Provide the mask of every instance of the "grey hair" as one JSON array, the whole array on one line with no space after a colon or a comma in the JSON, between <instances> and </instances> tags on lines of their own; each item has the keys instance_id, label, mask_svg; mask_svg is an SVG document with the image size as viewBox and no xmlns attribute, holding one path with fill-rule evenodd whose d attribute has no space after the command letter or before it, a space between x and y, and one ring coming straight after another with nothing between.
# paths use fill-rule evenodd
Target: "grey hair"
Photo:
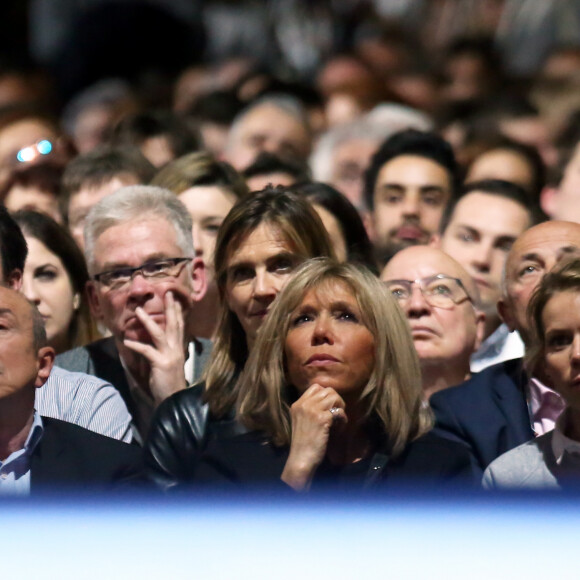
<instances>
[{"instance_id":1,"label":"grey hair","mask_svg":"<svg viewBox=\"0 0 580 580\"><path fill-rule=\"evenodd\" d=\"M319 138L309 161L314 180L325 182L329 182L332 178L332 161L335 149L342 144L351 140L358 139L376 142L377 146L389 136L392 132L386 131L383 127L370 123L366 118L362 118L353 122L336 126L329 129Z\"/></svg>"},{"instance_id":2,"label":"grey hair","mask_svg":"<svg viewBox=\"0 0 580 580\"><path fill-rule=\"evenodd\" d=\"M331 178L332 159L335 149L343 143L355 139L362 139L376 142L377 146L398 131L411 128L424 131L432 130L433 124L427 115L410 107L393 103L384 103L377 106L361 118L352 122L332 127L320 137L310 158L310 165L314 179L318 181L329 182Z\"/></svg>"},{"instance_id":3,"label":"grey hair","mask_svg":"<svg viewBox=\"0 0 580 580\"><path fill-rule=\"evenodd\" d=\"M232 123L229 133L229 137L226 146L226 150L230 147L232 142L236 139L241 124L247 115L257 108L268 105L276 108L284 112L294 118L304 126L309 134L311 129L307 111L299 99L290 95L282 93L272 93L262 96L254 101L237 114Z\"/></svg>"},{"instance_id":4,"label":"grey hair","mask_svg":"<svg viewBox=\"0 0 580 580\"><path fill-rule=\"evenodd\" d=\"M194 252L192 232L192 220L187 209L174 193L161 187L141 185L135 185L121 188L114 193L100 200L90 211L87 217L84 231L85 241L85 255L90 276L95 274L94 250L97 239L108 229L116 225L135 220L143 220L151 217L164 219L173 226L176 233L177 243L185 256L190 257L194 256Z\"/></svg>"},{"instance_id":5,"label":"grey hair","mask_svg":"<svg viewBox=\"0 0 580 580\"><path fill-rule=\"evenodd\" d=\"M35 304L28 302L30 306L30 310L32 321L33 345L36 352L37 352L42 348L48 345L48 339L44 320Z\"/></svg>"}]
</instances>

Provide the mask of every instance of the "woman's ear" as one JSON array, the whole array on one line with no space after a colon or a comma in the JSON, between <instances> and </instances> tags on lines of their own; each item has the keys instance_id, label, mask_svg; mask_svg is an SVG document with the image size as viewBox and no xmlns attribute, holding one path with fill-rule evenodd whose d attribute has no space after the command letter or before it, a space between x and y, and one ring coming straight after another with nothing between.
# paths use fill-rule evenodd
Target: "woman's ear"
<instances>
[{"instance_id":1,"label":"woman's ear","mask_svg":"<svg viewBox=\"0 0 580 580\"><path fill-rule=\"evenodd\" d=\"M80 307L81 298L80 297L80 292L79 294L78 292L74 294L73 299L73 310L77 311Z\"/></svg>"}]
</instances>

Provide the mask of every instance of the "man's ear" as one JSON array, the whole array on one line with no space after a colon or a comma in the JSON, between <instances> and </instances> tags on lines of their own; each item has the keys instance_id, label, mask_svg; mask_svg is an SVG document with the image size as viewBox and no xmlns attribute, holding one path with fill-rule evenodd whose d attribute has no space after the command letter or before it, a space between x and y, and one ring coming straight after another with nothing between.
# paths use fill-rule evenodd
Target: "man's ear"
<instances>
[{"instance_id":1,"label":"man's ear","mask_svg":"<svg viewBox=\"0 0 580 580\"><path fill-rule=\"evenodd\" d=\"M514 316L512 316L511 309L505 297L499 297L497 304L497 310L501 320L505 323L508 328L511 333L516 329Z\"/></svg>"},{"instance_id":2,"label":"man's ear","mask_svg":"<svg viewBox=\"0 0 580 580\"><path fill-rule=\"evenodd\" d=\"M199 257L195 257L192 262L192 299L195 303L201 301L205 295L207 290L207 282L205 262Z\"/></svg>"},{"instance_id":3,"label":"man's ear","mask_svg":"<svg viewBox=\"0 0 580 580\"><path fill-rule=\"evenodd\" d=\"M476 321L476 339L474 345L474 352L479 349L485 337L485 328L486 316L484 312L480 310L476 309L475 311Z\"/></svg>"},{"instance_id":4,"label":"man's ear","mask_svg":"<svg viewBox=\"0 0 580 580\"><path fill-rule=\"evenodd\" d=\"M42 387L48 379L54 363L55 355L55 350L51 347L47 346L40 349L37 355L38 368L37 375L35 382L35 387L38 388Z\"/></svg>"},{"instance_id":5,"label":"man's ear","mask_svg":"<svg viewBox=\"0 0 580 580\"><path fill-rule=\"evenodd\" d=\"M542 190L540 194L540 206L546 215L552 218L556 211L557 201L559 191L557 187L551 186L545 186Z\"/></svg>"},{"instance_id":6,"label":"man's ear","mask_svg":"<svg viewBox=\"0 0 580 580\"><path fill-rule=\"evenodd\" d=\"M432 233L430 237L428 244L429 246L434 248L441 249L441 235L438 233Z\"/></svg>"},{"instance_id":7,"label":"man's ear","mask_svg":"<svg viewBox=\"0 0 580 580\"><path fill-rule=\"evenodd\" d=\"M95 320L102 320L102 310L98 290L96 286L97 283L91 280L86 283L86 292L90 309L92 315Z\"/></svg>"},{"instance_id":8,"label":"man's ear","mask_svg":"<svg viewBox=\"0 0 580 580\"><path fill-rule=\"evenodd\" d=\"M16 291L20 291L22 284L22 271L19 269L13 269L10 273L6 281L6 286Z\"/></svg>"}]
</instances>

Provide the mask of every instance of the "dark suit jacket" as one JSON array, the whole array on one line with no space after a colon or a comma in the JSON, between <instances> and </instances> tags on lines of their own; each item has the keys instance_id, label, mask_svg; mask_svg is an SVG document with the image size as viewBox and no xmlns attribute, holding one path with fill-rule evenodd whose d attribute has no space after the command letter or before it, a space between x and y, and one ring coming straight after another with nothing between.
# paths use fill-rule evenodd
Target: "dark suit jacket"
<instances>
[{"instance_id":1,"label":"dark suit jacket","mask_svg":"<svg viewBox=\"0 0 580 580\"><path fill-rule=\"evenodd\" d=\"M111 489L123 484L136 483L140 480L142 471L142 454L140 448L93 432L78 426L55 419L42 417L44 432L31 457L31 494L40 491L63 491L77 488L82 491L90 488Z\"/></svg>"},{"instance_id":2,"label":"dark suit jacket","mask_svg":"<svg viewBox=\"0 0 580 580\"><path fill-rule=\"evenodd\" d=\"M463 446L432 434L428 433L407 446L401 455L393 460L381 452L375 453L371 459L342 468L337 468L324 461L317 470L312 489L325 489L330 486L345 491L359 492L366 490L379 492L385 488L412 484L434 488L453 484L472 485L474 481L468 454ZM265 487L283 490L288 489L280 480L289 452L289 447L275 447L264 434L255 431L235 434L221 432L209 441L204 453L187 480L183 480L173 489L182 490L199 486L217 490L255 491Z\"/></svg>"},{"instance_id":3,"label":"dark suit jacket","mask_svg":"<svg viewBox=\"0 0 580 580\"><path fill-rule=\"evenodd\" d=\"M522 369L522 359L517 359L494 365L474 375L467 381L461 385L438 392L431 397L430 402L436 418L435 432L450 439L461 442L469 449L475 469L482 472L490 462L505 452L533 438L525 391L527 379Z\"/></svg>"},{"instance_id":4,"label":"dark suit jacket","mask_svg":"<svg viewBox=\"0 0 580 580\"><path fill-rule=\"evenodd\" d=\"M55 364L69 371L82 372L98 377L111 383L121 394L132 416L136 416L134 402L130 392L128 383L113 336L108 337L58 355ZM204 339L195 339L195 371L194 382L198 381L211 351L212 343Z\"/></svg>"}]
</instances>

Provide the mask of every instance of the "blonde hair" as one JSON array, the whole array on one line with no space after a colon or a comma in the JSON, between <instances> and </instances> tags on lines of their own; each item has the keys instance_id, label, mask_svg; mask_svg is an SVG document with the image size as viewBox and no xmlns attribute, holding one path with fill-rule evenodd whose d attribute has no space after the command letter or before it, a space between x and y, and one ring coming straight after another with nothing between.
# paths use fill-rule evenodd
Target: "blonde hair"
<instances>
[{"instance_id":1,"label":"blonde hair","mask_svg":"<svg viewBox=\"0 0 580 580\"><path fill-rule=\"evenodd\" d=\"M375 343L375 366L370 379L359 397L365 411L364 417L370 426L378 423L382 433L386 434L389 451L394 455L399 454L408 442L425 433L433 426L430 408L424 407L420 366L406 318L388 289L366 268L325 258L310 260L303 264L282 291L259 333L241 381L238 402L238 419L249 428L266 432L277 446L289 445L291 440L290 406L296 395L286 379L284 355L284 346L293 313L309 290L334 282L346 285L356 298L364 323L373 335Z\"/></svg>"},{"instance_id":2,"label":"blonde hair","mask_svg":"<svg viewBox=\"0 0 580 580\"><path fill-rule=\"evenodd\" d=\"M296 256L302 260L320 256L335 256L327 233L319 217L308 201L288 188L279 186L266 188L240 201L232 208L219 229L214 258L215 275L221 306L221 311L211 356L201 378L205 383L205 399L215 417L220 417L227 413L234 405L237 392L234 385L239 378L248 358L248 349L246 335L236 315L228 308L226 292L229 261L234 250L242 245L247 237L262 224L267 224L278 230Z\"/></svg>"},{"instance_id":3,"label":"blonde hair","mask_svg":"<svg viewBox=\"0 0 580 580\"><path fill-rule=\"evenodd\" d=\"M249 195L249 189L243 177L227 162L218 160L208 152L195 152L181 157L170 162L161 169L152 180L150 184L168 189L178 195L193 187L200 186L213 186L218 187L234 195L237 200Z\"/></svg>"},{"instance_id":4,"label":"blonde hair","mask_svg":"<svg viewBox=\"0 0 580 580\"><path fill-rule=\"evenodd\" d=\"M545 328L543 320L543 312L549 300L559 293L567 291L574 291L580 293L580 257L576 256L562 262L556 268L545 275L533 293L527 308L527 314L533 338L530 346L526 349L525 360L526 369L531 375L536 374L544 361L545 351Z\"/></svg>"}]
</instances>

